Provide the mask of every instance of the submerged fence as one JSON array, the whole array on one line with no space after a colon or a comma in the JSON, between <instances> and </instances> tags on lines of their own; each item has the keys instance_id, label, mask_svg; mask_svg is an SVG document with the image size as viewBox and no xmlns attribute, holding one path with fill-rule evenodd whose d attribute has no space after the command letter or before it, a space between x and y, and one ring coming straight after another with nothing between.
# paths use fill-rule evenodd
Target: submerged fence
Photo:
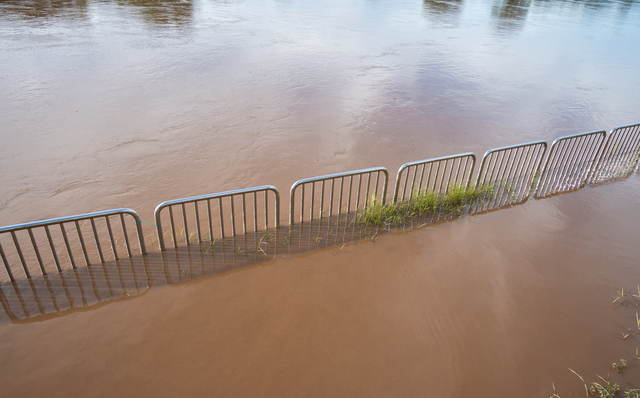
<instances>
[{"instance_id":1,"label":"submerged fence","mask_svg":"<svg viewBox=\"0 0 640 398\"><path fill-rule=\"evenodd\" d=\"M558 138L553 143L536 192L536 198L543 198L548 196L581 188L586 184L591 170L597 159L598 154L606 137L606 131L595 131Z\"/></svg>"},{"instance_id":2,"label":"submerged fence","mask_svg":"<svg viewBox=\"0 0 640 398\"><path fill-rule=\"evenodd\" d=\"M82 259L85 266L98 262L117 261L124 256L132 257L134 248L129 237L132 233L137 236L139 250L142 255L146 254L139 215L131 209L116 209L111 210L16 225L0 228L0 253L7 275L12 282L16 279L11 265L18 262L25 277L30 278L34 274L46 275L52 272L60 272L69 268L76 269ZM125 216L132 219L133 223L125 224ZM112 225L112 220L119 224L119 229ZM28 246L32 250L25 250Z\"/></svg>"},{"instance_id":3,"label":"submerged fence","mask_svg":"<svg viewBox=\"0 0 640 398\"><path fill-rule=\"evenodd\" d=\"M250 231L257 231L262 227L267 231L270 225L274 228L279 227L280 211L280 198L279 191L273 186L257 187L162 202L154 211L158 239L160 250L165 251L165 233L163 233L163 219L168 221L170 236L173 247L177 248L181 239L188 246L194 241L201 243L228 236L236 236L241 226L243 235ZM272 217L269 216L269 195L272 194L274 212ZM181 220L176 220L173 213L176 208L181 215ZM167 214L163 217L163 212L166 208Z\"/></svg>"},{"instance_id":4,"label":"submerged fence","mask_svg":"<svg viewBox=\"0 0 640 398\"><path fill-rule=\"evenodd\" d=\"M294 183L290 191L289 223L294 225L296 203L299 210L299 222L307 220L312 221L317 211L317 218L332 217L335 213L339 215L367 208L372 198L376 201L385 204L389 175L388 171L383 167L372 168L316 177L300 180ZM295 195L300 188L300 196ZM305 217L305 207L307 211L307 217ZM305 197L306 191L310 192Z\"/></svg>"},{"instance_id":5,"label":"submerged fence","mask_svg":"<svg viewBox=\"0 0 640 398\"><path fill-rule=\"evenodd\" d=\"M405 163L398 171L390 205L409 203L418 195L430 194L434 197L443 197L455 190L474 189L482 193L481 198L470 205L469 212L475 214L523 203L533 196L538 199L581 188L588 183L599 184L628 176L638 168L640 156L640 124L617 127L608 135L604 130L557 138L548 150L545 140L493 149L486 151L472 186L476 157L472 152ZM16 281L16 276L23 276L28 280L37 275L61 274L66 270L76 271L80 262L85 266L114 264L120 266L121 259L132 258L137 251L146 259L147 253L142 234L141 221L137 213L129 208L106 211L16 225L0 228L0 257L4 265L4 275L0 272L0 280ZM251 188L167 201L158 205L154 213L159 249L165 254L168 239L174 251L184 248L195 248L201 258L232 255L247 260L247 252L251 252L257 263L259 255L269 259L278 253L268 244L280 227L280 193L274 185ZM298 180L291 186L289 209L289 234L282 236L286 244L294 232L308 241L307 247L327 247L330 242L351 242L360 239L354 226L358 216L374 205L379 208L386 205L389 174L385 167L372 168ZM224 248L238 236L242 236L244 247L235 254ZM337 238L338 231L351 236L348 240ZM6 308L6 292L0 299ZM103 278L109 286L112 278Z\"/></svg>"},{"instance_id":6,"label":"submerged fence","mask_svg":"<svg viewBox=\"0 0 640 398\"><path fill-rule=\"evenodd\" d=\"M490 150L485 153L477 176L476 187L485 191L489 191L489 195L473 205L472 213L479 213L525 202L530 196L534 189L540 165L547 148L547 144L544 140L530 143L504 147Z\"/></svg>"},{"instance_id":7,"label":"submerged fence","mask_svg":"<svg viewBox=\"0 0 640 398\"><path fill-rule=\"evenodd\" d=\"M471 175L475 166L476 160L475 154L470 153L461 154L411 162L401 166L398 172L394 192L393 203L409 200L421 192L433 192L439 194L444 194L448 193L451 187L469 187L471 180Z\"/></svg>"}]
</instances>

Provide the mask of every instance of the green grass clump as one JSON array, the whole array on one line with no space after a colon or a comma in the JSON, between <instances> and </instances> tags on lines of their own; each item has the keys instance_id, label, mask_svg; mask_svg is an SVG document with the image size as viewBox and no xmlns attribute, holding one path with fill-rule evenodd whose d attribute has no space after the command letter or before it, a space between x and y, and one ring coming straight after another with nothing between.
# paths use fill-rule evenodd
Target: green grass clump
<instances>
[{"instance_id":1,"label":"green grass clump","mask_svg":"<svg viewBox=\"0 0 640 398\"><path fill-rule=\"evenodd\" d=\"M384 226L395 226L403 224L408 220L417 216L440 214L446 215L461 214L469 206L480 200L490 197L493 193L493 187L489 186L474 188L462 186L453 186L446 194L442 195L426 190L417 190L409 201L387 204L383 205L372 196L366 209L358 215L358 223L367 227Z\"/></svg>"}]
</instances>

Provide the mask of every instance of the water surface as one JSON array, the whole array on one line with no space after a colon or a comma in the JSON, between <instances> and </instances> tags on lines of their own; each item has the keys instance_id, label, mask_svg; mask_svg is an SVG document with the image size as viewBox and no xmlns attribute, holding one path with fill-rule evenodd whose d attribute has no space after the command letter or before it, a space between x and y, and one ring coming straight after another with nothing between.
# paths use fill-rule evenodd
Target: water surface
<instances>
[{"instance_id":1,"label":"water surface","mask_svg":"<svg viewBox=\"0 0 640 398\"><path fill-rule=\"evenodd\" d=\"M275 185L284 193L299 178L385 165L393 174L404 162L469 151L479 154L497 147L639 122L640 6L636 1L259 1L255 0L35 1L8 0L0 3L0 225L4 225L120 207L134 208L150 224L154 207L164 200L267 184ZM615 287L633 288L638 282L636 241L638 180L627 180L399 235L385 235L375 242L328 249L303 256L281 256L267 265L163 289L142 290L125 299L37 323L2 323L2 384L11 395L64 394L111 396L125 387L135 395L205 394L267 396L323 395L328 396L550 396L552 381L567 397L583 388L567 367L592 375L606 373L609 364L634 352L635 342L615 337L635 315L609 306ZM637 364L629 367L628 381L638 380ZM145 236L154 231L145 223Z\"/></svg>"}]
</instances>

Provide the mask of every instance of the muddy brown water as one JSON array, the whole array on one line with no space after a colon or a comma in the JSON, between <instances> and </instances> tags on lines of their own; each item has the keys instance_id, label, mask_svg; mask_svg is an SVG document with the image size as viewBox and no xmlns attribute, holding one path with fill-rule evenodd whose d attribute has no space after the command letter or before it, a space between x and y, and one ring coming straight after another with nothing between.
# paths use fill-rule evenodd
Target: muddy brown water
<instances>
[{"instance_id":1,"label":"muddy brown water","mask_svg":"<svg viewBox=\"0 0 640 398\"><path fill-rule=\"evenodd\" d=\"M134 208L150 224L155 206L165 200L266 184L276 185L284 195L299 178L385 165L393 175L404 162L469 151L480 155L490 148L639 122L637 65L639 60L640 6L635 2L298 1L12 1L0 3L0 225L4 225L120 207ZM640 385L636 330L635 308L611 305L617 288L636 289L638 282L638 177L628 179L488 213L400 233L383 233L375 240L352 239L346 244L318 244L310 239L295 252L265 250L265 259L236 254L216 265L183 252L164 262L155 248L144 265L138 257L125 266L98 267L20 284L20 299L5 281L1 290L19 319L0 314L0 396L212 395L217 396L551 396L553 382L562 397L584 394L581 381L567 369L577 370L589 383L601 374L626 387ZM622 357L630 362L622 376L609 368ZM154 230L145 223L145 237Z\"/></svg>"}]
</instances>

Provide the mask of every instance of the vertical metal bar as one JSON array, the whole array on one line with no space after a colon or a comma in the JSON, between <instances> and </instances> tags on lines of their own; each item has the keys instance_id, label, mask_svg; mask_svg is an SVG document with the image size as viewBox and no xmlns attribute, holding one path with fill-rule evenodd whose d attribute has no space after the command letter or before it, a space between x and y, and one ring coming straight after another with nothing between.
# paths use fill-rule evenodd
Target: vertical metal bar
<instances>
[{"instance_id":1,"label":"vertical metal bar","mask_svg":"<svg viewBox=\"0 0 640 398\"><path fill-rule=\"evenodd\" d=\"M411 200L414 196L413 192L414 194L415 185L417 177L417 166L411 166L411 167L407 169L407 171L411 170L413 171L413 175L412 184L410 189L410 193L409 196ZM409 178L409 174L407 174L407 179Z\"/></svg>"},{"instance_id":2,"label":"vertical metal bar","mask_svg":"<svg viewBox=\"0 0 640 398\"><path fill-rule=\"evenodd\" d=\"M360 206L360 198L362 182L362 173L359 173L358 176L358 189L356 199L356 207L355 209L357 212Z\"/></svg>"},{"instance_id":3,"label":"vertical metal bar","mask_svg":"<svg viewBox=\"0 0 640 398\"><path fill-rule=\"evenodd\" d=\"M443 191L444 183L446 176L447 170L449 169L448 166L448 159L443 160L439 161L439 164L443 164L442 175L441 173L440 179L440 183L439 192L442 193Z\"/></svg>"},{"instance_id":4,"label":"vertical metal bar","mask_svg":"<svg viewBox=\"0 0 640 398\"><path fill-rule=\"evenodd\" d=\"M177 240L175 228L175 224L173 214L172 205L168 205L169 212L169 216L170 222L171 232L173 243L174 248L177 248Z\"/></svg>"},{"instance_id":5,"label":"vertical metal bar","mask_svg":"<svg viewBox=\"0 0 640 398\"><path fill-rule=\"evenodd\" d=\"M3 249L2 248L1 243L0 246L0 256L5 266L5 268L9 277L12 282L15 281L14 277L11 270L8 262Z\"/></svg>"},{"instance_id":6,"label":"vertical metal bar","mask_svg":"<svg viewBox=\"0 0 640 398\"><path fill-rule=\"evenodd\" d=\"M10 233L12 237L14 244L15 247L19 256L24 271L27 278L31 278L28 268L21 249L15 233L15 231L11 231Z\"/></svg>"},{"instance_id":7,"label":"vertical metal bar","mask_svg":"<svg viewBox=\"0 0 640 398\"><path fill-rule=\"evenodd\" d=\"M232 232L232 236L236 237L236 229L235 210L235 203L234 199L235 199L233 195L231 195L230 197L229 195L231 210L231 216Z\"/></svg>"},{"instance_id":8,"label":"vertical metal bar","mask_svg":"<svg viewBox=\"0 0 640 398\"><path fill-rule=\"evenodd\" d=\"M304 220L304 202L305 204L304 198L306 182L301 185L301 197L300 216L300 221L303 222Z\"/></svg>"},{"instance_id":9,"label":"vertical metal bar","mask_svg":"<svg viewBox=\"0 0 640 398\"><path fill-rule=\"evenodd\" d=\"M403 175L404 177L404 184L402 194L402 200L404 200L409 179L410 165L409 167L402 169L402 176L398 178L400 179L400 182Z\"/></svg>"},{"instance_id":10,"label":"vertical metal bar","mask_svg":"<svg viewBox=\"0 0 640 398\"><path fill-rule=\"evenodd\" d=\"M269 218L268 213L268 190L264 190L265 208L265 229L266 231L269 227L269 223L268 222ZM279 219L279 214L277 209L279 209L279 204L276 196L275 204L276 208L276 211L274 212L275 222L275 227L277 227L279 222L278 217Z\"/></svg>"},{"instance_id":11,"label":"vertical metal bar","mask_svg":"<svg viewBox=\"0 0 640 398\"><path fill-rule=\"evenodd\" d=\"M36 255L40 269L42 273L42 275L47 275L43 262L36 244L35 239L32 232L32 228L28 228L27 230L32 244L32 246Z\"/></svg>"},{"instance_id":12,"label":"vertical metal bar","mask_svg":"<svg viewBox=\"0 0 640 398\"><path fill-rule=\"evenodd\" d=\"M197 235L198 243L203 243L202 238L200 220L199 212L198 201L194 201L193 200L196 223Z\"/></svg>"},{"instance_id":13,"label":"vertical metal bar","mask_svg":"<svg viewBox=\"0 0 640 398\"><path fill-rule=\"evenodd\" d=\"M70 246L66 232L63 223L60 223L61 232L63 236L63 238L71 264L73 269L76 269L76 267L72 252Z\"/></svg>"},{"instance_id":14,"label":"vertical metal bar","mask_svg":"<svg viewBox=\"0 0 640 398\"><path fill-rule=\"evenodd\" d=\"M321 185L321 196L320 209L319 218L323 218L324 204L325 184L325 180L323 178Z\"/></svg>"},{"instance_id":15,"label":"vertical metal bar","mask_svg":"<svg viewBox=\"0 0 640 398\"><path fill-rule=\"evenodd\" d=\"M467 168L471 162L470 159L472 159L468 156L464 158L464 166L462 174L462 180L464 184L465 188L469 188L470 186L473 169L472 165L468 175L468 178L465 178L465 175L467 175Z\"/></svg>"},{"instance_id":16,"label":"vertical metal bar","mask_svg":"<svg viewBox=\"0 0 640 398\"><path fill-rule=\"evenodd\" d=\"M181 203L181 208L183 219L183 228L185 237L186 245L190 245L190 242L188 228L187 220L185 203Z\"/></svg>"},{"instance_id":17,"label":"vertical metal bar","mask_svg":"<svg viewBox=\"0 0 640 398\"><path fill-rule=\"evenodd\" d=\"M105 263L105 262L102 251L97 232L95 225L94 219L92 218L91 217L90 222L94 237L94 238L101 263Z\"/></svg>"},{"instance_id":18,"label":"vertical metal bar","mask_svg":"<svg viewBox=\"0 0 640 398\"><path fill-rule=\"evenodd\" d=\"M124 215L120 212L119 216L124 237L128 256L132 258L132 253L128 236L124 219Z\"/></svg>"},{"instance_id":19,"label":"vertical metal bar","mask_svg":"<svg viewBox=\"0 0 640 398\"><path fill-rule=\"evenodd\" d=\"M310 213L310 219L312 222L314 218L314 214L315 196L315 181L311 182L311 194Z\"/></svg>"},{"instance_id":20,"label":"vertical metal bar","mask_svg":"<svg viewBox=\"0 0 640 398\"><path fill-rule=\"evenodd\" d=\"M379 170L376 174L375 191L376 199L378 195L379 180L380 178L380 172ZM384 195L382 196L386 196L386 192L382 194ZM384 206L384 197L382 203Z\"/></svg>"},{"instance_id":21,"label":"vertical metal bar","mask_svg":"<svg viewBox=\"0 0 640 398\"><path fill-rule=\"evenodd\" d=\"M242 202L242 208L243 228L243 232L245 235L247 231L246 224L246 200L245 193L243 193L241 194Z\"/></svg>"},{"instance_id":22,"label":"vertical metal bar","mask_svg":"<svg viewBox=\"0 0 640 398\"><path fill-rule=\"evenodd\" d=\"M254 231L257 232L259 228L258 225L258 217L257 212L258 214L257 205L257 192L253 191L253 206L254 224L253 222ZM265 190L265 197L267 193Z\"/></svg>"},{"instance_id":23,"label":"vertical metal bar","mask_svg":"<svg viewBox=\"0 0 640 398\"><path fill-rule=\"evenodd\" d=\"M456 168L455 175L454 181L454 185L458 185L462 186L462 184L459 184L460 174L462 163L462 158L457 158L453 160L452 168L447 186L446 193L448 193L451 182L451 178L453 175L453 170L455 167ZM456 163L457 165L457 169L456 167ZM457 163L456 162L457 159Z\"/></svg>"},{"instance_id":24,"label":"vertical metal bar","mask_svg":"<svg viewBox=\"0 0 640 398\"><path fill-rule=\"evenodd\" d=\"M382 196L382 205L384 205L386 204L386 200L388 185L388 181L389 177L388 176L388 172L383 172L384 174L384 180ZM377 172L380 173L380 172L381 171Z\"/></svg>"},{"instance_id":25,"label":"vertical metal bar","mask_svg":"<svg viewBox=\"0 0 640 398\"><path fill-rule=\"evenodd\" d=\"M51 252L54 259L55 264L58 271L58 272L62 272L60 264L50 232L48 225L44 225L45 232L47 237Z\"/></svg>"},{"instance_id":26,"label":"vertical metal bar","mask_svg":"<svg viewBox=\"0 0 640 398\"><path fill-rule=\"evenodd\" d=\"M224 229L224 222L223 211L222 198L220 197L218 198L219 212L220 222L221 238L223 239L225 238Z\"/></svg>"},{"instance_id":27,"label":"vertical metal bar","mask_svg":"<svg viewBox=\"0 0 640 398\"><path fill-rule=\"evenodd\" d=\"M425 185L425 193L429 191L430 187L431 178L433 166L433 162L429 162L429 170L428 175L427 182Z\"/></svg>"},{"instance_id":28,"label":"vertical metal bar","mask_svg":"<svg viewBox=\"0 0 640 398\"><path fill-rule=\"evenodd\" d=\"M114 237L112 231L111 225L107 214L105 217L108 232L110 241L111 241L111 246L114 258L114 260L118 260L117 248L116 247Z\"/></svg>"},{"instance_id":29,"label":"vertical metal bar","mask_svg":"<svg viewBox=\"0 0 640 398\"><path fill-rule=\"evenodd\" d=\"M207 207L207 216L209 231L209 239L212 243L213 241L213 228L212 221L211 206L210 199L206 199Z\"/></svg>"},{"instance_id":30,"label":"vertical metal bar","mask_svg":"<svg viewBox=\"0 0 640 398\"><path fill-rule=\"evenodd\" d=\"M333 206L334 196L335 178L332 178L331 181L330 201L330 206L329 217L331 218L333 214Z\"/></svg>"},{"instance_id":31,"label":"vertical metal bar","mask_svg":"<svg viewBox=\"0 0 640 398\"><path fill-rule=\"evenodd\" d=\"M338 208L338 214L341 215L342 213L342 203L344 187L344 177L341 177L340 180L341 181L340 184L339 199Z\"/></svg>"},{"instance_id":32,"label":"vertical metal bar","mask_svg":"<svg viewBox=\"0 0 640 398\"><path fill-rule=\"evenodd\" d=\"M85 261L85 265L89 266L90 264L89 258L87 252L83 237L80 229L78 221L74 221L76 229L81 246L83 254Z\"/></svg>"},{"instance_id":33,"label":"vertical metal bar","mask_svg":"<svg viewBox=\"0 0 640 398\"><path fill-rule=\"evenodd\" d=\"M278 190L277 189L273 189L271 190L274 194L274 227L279 229L280 225L280 195ZM265 198L266 196L266 191L265 193Z\"/></svg>"},{"instance_id":34,"label":"vertical metal bar","mask_svg":"<svg viewBox=\"0 0 640 398\"><path fill-rule=\"evenodd\" d=\"M419 189L419 193L423 186L424 177L424 173L426 168L426 164L424 162L421 166L421 174L419 183L418 187ZM417 173L417 169L416 167L416 171Z\"/></svg>"},{"instance_id":35,"label":"vertical metal bar","mask_svg":"<svg viewBox=\"0 0 640 398\"><path fill-rule=\"evenodd\" d=\"M365 210L367 209L367 205L369 200L369 196L371 177L372 172L368 172L370 173L367 173L367 184L365 192L365 202L364 206Z\"/></svg>"},{"instance_id":36,"label":"vertical metal bar","mask_svg":"<svg viewBox=\"0 0 640 398\"><path fill-rule=\"evenodd\" d=\"M347 213L351 212L350 211L351 197L353 181L353 175L350 175L349 178L349 185L348 198L347 209Z\"/></svg>"},{"instance_id":37,"label":"vertical metal bar","mask_svg":"<svg viewBox=\"0 0 640 398\"><path fill-rule=\"evenodd\" d=\"M437 166L436 171L434 176L434 180L433 191L439 193L441 193L440 192L436 190L437 182L440 175L441 162L439 161L436 162Z\"/></svg>"}]
</instances>

